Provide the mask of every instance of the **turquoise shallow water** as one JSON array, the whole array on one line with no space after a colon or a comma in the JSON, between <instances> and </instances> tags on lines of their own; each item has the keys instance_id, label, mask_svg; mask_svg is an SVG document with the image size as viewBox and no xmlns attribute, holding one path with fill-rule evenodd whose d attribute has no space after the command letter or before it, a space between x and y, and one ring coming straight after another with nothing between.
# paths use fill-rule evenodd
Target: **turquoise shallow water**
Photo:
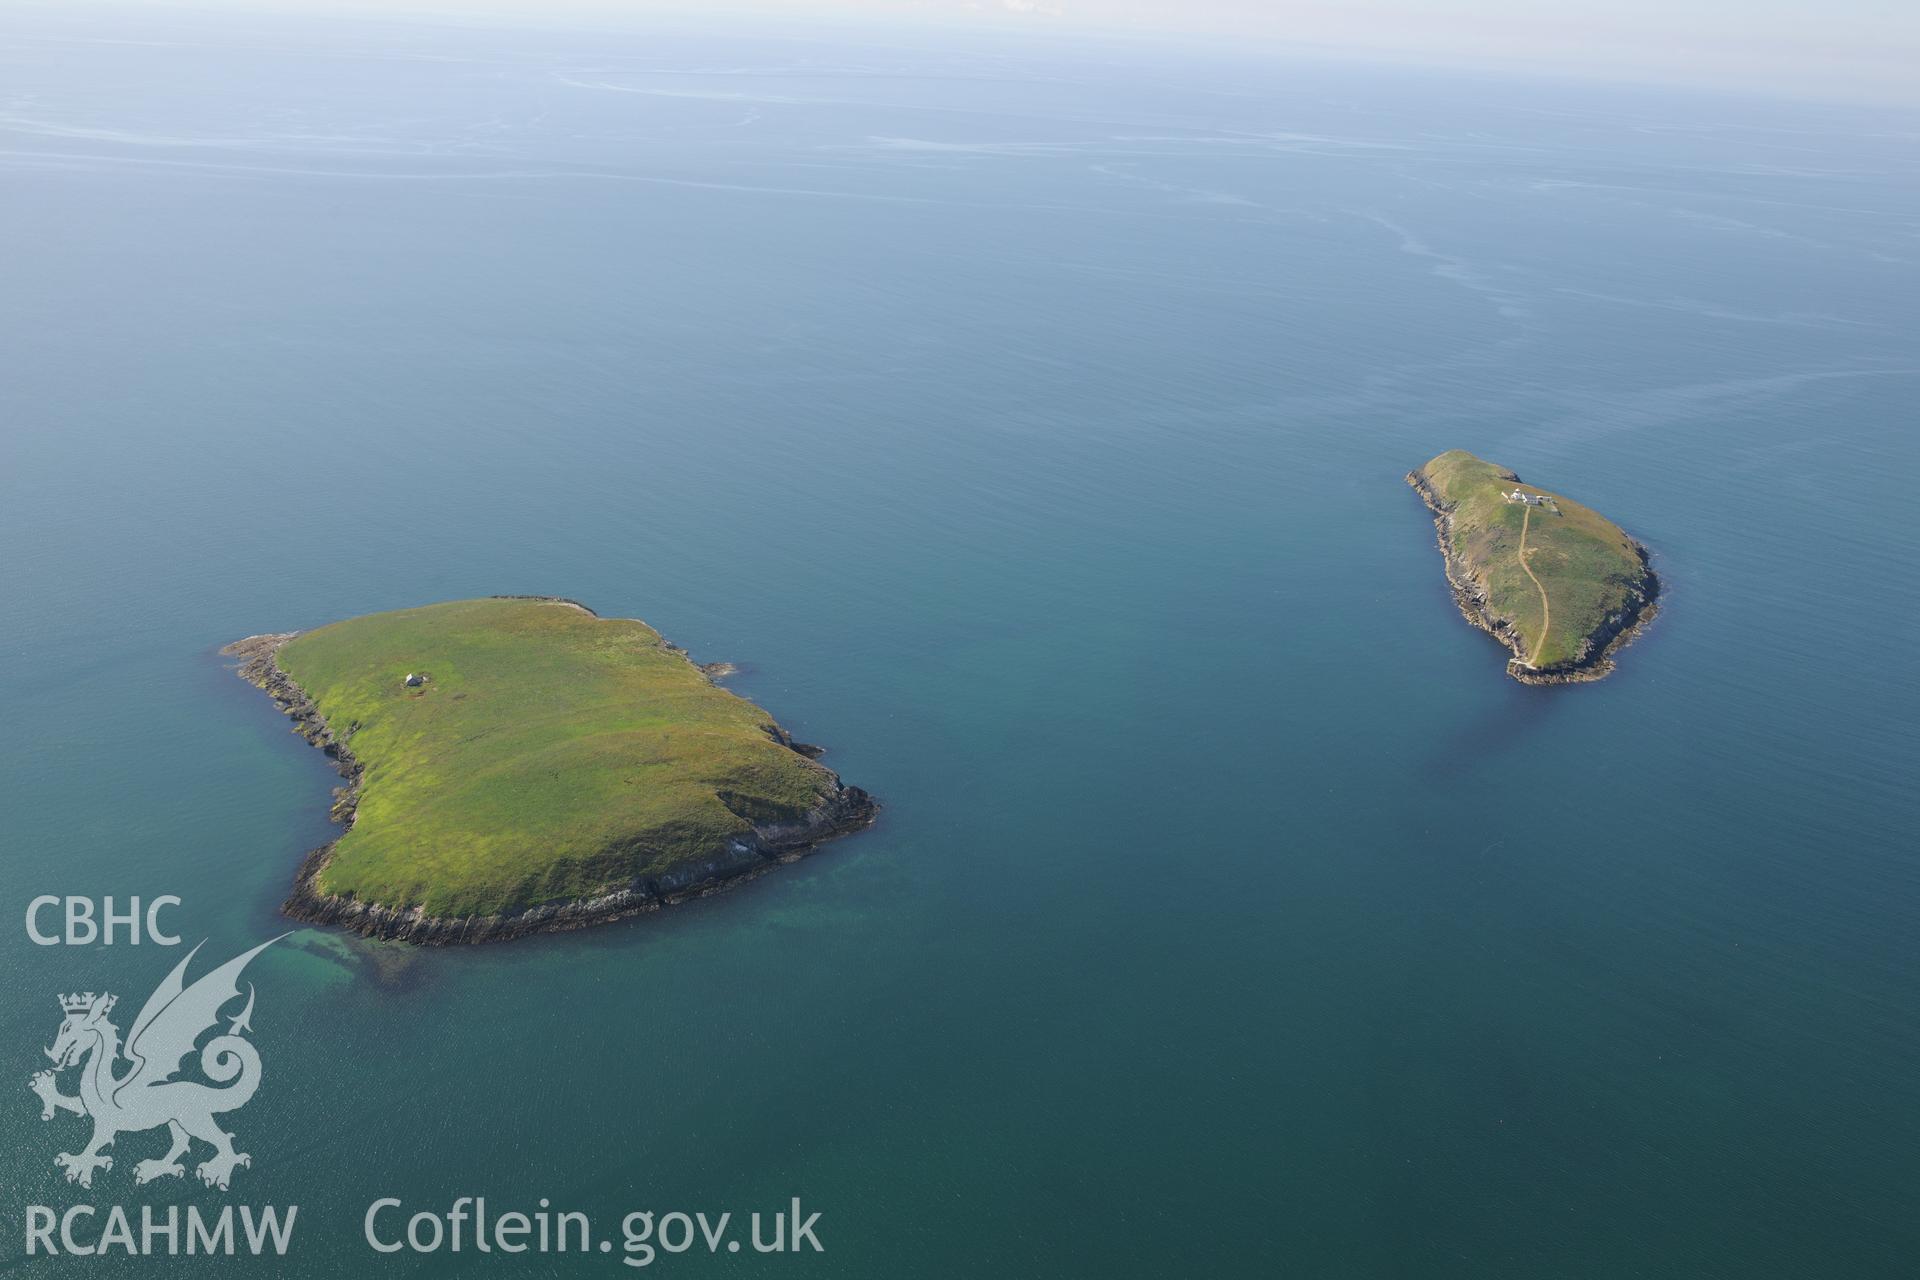
<instances>
[{"instance_id":1,"label":"turquoise shallow water","mask_svg":"<svg viewBox=\"0 0 1920 1280\"><path fill-rule=\"evenodd\" d=\"M620 1274L615 1258L380 1258L359 1241L371 1200L583 1208L610 1229L625 1210L821 1210L821 1257L663 1257L669 1274L1866 1277L1910 1275L1920 1126L1916 954L1913 412L1920 215L1912 116L1093 44L998 44L927 32L536 31L124 15L111 30L48 10L5 17L0 504L6 919L35 893L181 895L183 930L231 953L267 936L298 855L324 838L329 771L213 653L227 639L429 600L505 591L567 594L744 669L733 683L889 805L880 828L735 893L594 934L384 963L306 930L256 962L265 1087L232 1124L256 1158L226 1200L301 1206L285 1275ZM1606 684L1530 691L1502 679L1500 651L1454 615L1407 468L1458 445L1594 504L1654 547L1671 599ZM24 1079L76 986L145 994L174 952L40 948L0 927L9 1068ZM22 1258L22 1206L76 1202L50 1165L78 1122L44 1127L24 1089L6 1106L0 1259L39 1275L126 1265ZM90 1201L216 1204L217 1192L131 1186L123 1165Z\"/></svg>"}]
</instances>

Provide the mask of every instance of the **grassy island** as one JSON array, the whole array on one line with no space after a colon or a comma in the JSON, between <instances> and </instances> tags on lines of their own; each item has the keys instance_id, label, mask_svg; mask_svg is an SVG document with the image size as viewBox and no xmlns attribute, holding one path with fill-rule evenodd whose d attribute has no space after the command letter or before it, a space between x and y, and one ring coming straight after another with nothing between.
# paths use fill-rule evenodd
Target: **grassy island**
<instances>
[{"instance_id":1,"label":"grassy island","mask_svg":"<svg viewBox=\"0 0 1920 1280\"><path fill-rule=\"evenodd\" d=\"M815 761L757 706L717 686L707 672L637 619L603 619L571 601L492 597L358 617L304 633L251 637L226 649L243 660L239 674L264 688L346 777L333 812L349 829L306 859L287 910L301 918L422 942L475 941L585 924L642 911L753 873L872 822L874 802Z\"/></svg>"},{"instance_id":2,"label":"grassy island","mask_svg":"<svg viewBox=\"0 0 1920 1280\"><path fill-rule=\"evenodd\" d=\"M1563 496L1521 482L1515 473L1462 450L1443 453L1406 477L1434 512L1448 578L1463 615L1512 650L1507 672L1525 683L1563 683L1601 678L1613 669L1612 654L1652 618L1659 586L1643 546L1598 513Z\"/></svg>"}]
</instances>

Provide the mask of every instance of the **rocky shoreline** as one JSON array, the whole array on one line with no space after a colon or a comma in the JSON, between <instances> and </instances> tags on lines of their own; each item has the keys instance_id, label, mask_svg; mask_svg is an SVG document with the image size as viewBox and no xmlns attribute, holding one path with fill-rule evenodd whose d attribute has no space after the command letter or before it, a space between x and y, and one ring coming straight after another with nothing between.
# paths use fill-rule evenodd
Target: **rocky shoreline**
<instances>
[{"instance_id":1,"label":"rocky shoreline","mask_svg":"<svg viewBox=\"0 0 1920 1280\"><path fill-rule=\"evenodd\" d=\"M367 937L430 945L505 941L537 933L573 930L638 915L727 889L805 856L822 844L873 825L880 806L867 791L838 782L832 796L797 822L755 824L745 836L733 838L703 861L592 898L542 904L511 914L462 917L432 917L419 908L397 908L319 891L316 878L330 860L335 841L313 849L302 859L282 911L294 920L339 927ZM276 651L300 632L253 635L221 648L221 654L242 659L235 674L264 691L293 723L293 731L324 753L345 781L334 789L329 818L349 829L355 818L363 766L324 720L314 702L275 662ZM782 745L809 758L821 755L821 748L795 741L776 725L771 732ZM551 600L593 612L577 602L554 597L512 597ZM710 679L721 672L699 667Z\"/></svg>"},{"instance_id":2,"label":"rocky shoreline","mask_svg":"<svg viewBox=\"0 0 1920 1280\"><path fill-rule=\"evenodd\" d=\"M1446 578L1456 605L1469 624L1495 638L1513 654L1506 666L1507 674L1520 683L1531 685L1559 685L1599 681L1616 670L1612 655L1644 632L1658 614L1659 578L1651 571L1649 550L1637 540L1629 539L1646 572L1646 590L1630 599L1627 609L1606 619L1602 629L1589 636L1581 652L1572 662L1540 670L1525 665L1526 642L1510 624L1492 613L1484 589L1476 582L1463 558L1454 549L1452 539L1452 511L1417 470L1403 477L1433 514L1438 546L1443 556ZM1504 477L1517 483L1520 477L1507 471Z\"/></svg>"}]
</instances>

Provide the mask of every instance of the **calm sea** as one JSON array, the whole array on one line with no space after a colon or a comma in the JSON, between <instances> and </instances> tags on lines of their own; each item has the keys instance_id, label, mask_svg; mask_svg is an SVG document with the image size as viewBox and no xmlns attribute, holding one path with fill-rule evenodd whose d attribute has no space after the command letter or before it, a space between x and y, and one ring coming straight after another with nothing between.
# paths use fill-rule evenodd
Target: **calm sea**
<instances>
[{"instance_id":1,"label":"calm sea","mask_svg":"<svg viewBox=\"0 0 1920 1280\"><path fill-rule=\"evenodd\" d=\"M128 1135L90 1193L61 1182L51 1159L84 1131L13 1084L0 1110L0 1264L36 1274L201 1274L202 1263L24 1259L26 1204L298 1204L287 1277L625 1274L619 1257L380 1256L360 1240L371 1201L585 1209L609 1237L625 1212L818 1210L822 1256L661 1256L667 1273L739 1276L1849 1277L1910 1276L1920 1244L1920 861L1916 860L1915 376L1920 375L1920 116L1273 59L1194 49L919 31L525 30L86 9L14 8L0 21L0 675L2 1079L25 1082L59 1022L56 992L112 988L129 1016L180 951L31 946L20 919L32 894L181 895L173 922L220 959L271 935L296 859L323 839L331 772L214 653L227 639L450 597L553 592L653 624L700 659L740 663L734 684L889 805L880 828L738 892L593 934L469 951L368 950L303 930L255 962L264 1088L229 1124L254 1159L227 1194L130 1178L160 1135ZM1400 476L1446 447L1467 447L1598 507L1653 547L1671 603L1606 684L1526 690L1449 605L1427 517Z\"/></svg>"}]
</instances>

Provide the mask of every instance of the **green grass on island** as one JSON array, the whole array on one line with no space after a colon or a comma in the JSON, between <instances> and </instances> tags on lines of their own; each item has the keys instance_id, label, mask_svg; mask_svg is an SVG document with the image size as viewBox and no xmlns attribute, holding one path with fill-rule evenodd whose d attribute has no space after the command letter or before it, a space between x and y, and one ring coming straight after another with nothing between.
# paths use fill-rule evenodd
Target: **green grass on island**
<instances>
[{"instance_id":1,"label":"green grass on island","mask_svg":"<svg viewBox=\"0 0 1920 1280\"><path fill-rule=\"evenodd\" d=\"M1464 451L1452 450L1433 459L1408 478L1437 511L1449 572L1464 612L1516 650L1511 672L1523 680L1591 679L1610 670L1607 653L1650 613L1658 587L1639 544L1613 523L1587 507L1558 494L1519 481L1513 472Z\"/></svg>"},{"instance_id":2,"label":"green grass on island","mask_svg":"<svg viewBox=\"0 0 1920 1280\"><path fill-rule=\"evenodd\" d=\"M585 899L700 866L767 823L802 822L840 789L833 773L784 743L766 711L725 690L641 621L600 618L569 602L482 598L354 618L301 634L279 647L274 660L313 702L335 736L362 765L356 815L313 882L318 892L444 918L510 913L544 903Z\"/></svg>"}]
</instances>

